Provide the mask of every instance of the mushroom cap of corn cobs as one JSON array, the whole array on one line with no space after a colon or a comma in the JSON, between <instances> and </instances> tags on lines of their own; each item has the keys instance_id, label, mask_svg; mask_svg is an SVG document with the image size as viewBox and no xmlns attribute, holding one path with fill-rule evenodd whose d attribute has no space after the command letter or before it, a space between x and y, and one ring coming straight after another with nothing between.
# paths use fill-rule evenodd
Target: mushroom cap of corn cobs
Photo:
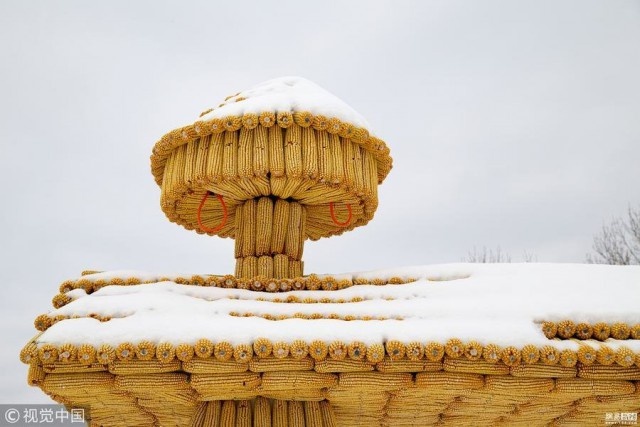
<instances>
[{"instance_id":1,"label":"mushroom cap of corn cobs","mask_svg":"<svg viewBox=\"0 0 640 427\"><path fill-rule=\"evenodd\" d=\"M365 119L341 100L308 80L297 77L285 77L268 81L226 98L218 107L204 111L194 123L168 132L154 146L151 161L152 173L161 190L161 207L170 220L198 233L236 238L237 277L294 277L302 275L301 259L304 240L333 236L366 224L372 219L378 204L377 187L386 177L392 166L389 150L383 140L372 135Z\"/></svg>"}]
</instances>

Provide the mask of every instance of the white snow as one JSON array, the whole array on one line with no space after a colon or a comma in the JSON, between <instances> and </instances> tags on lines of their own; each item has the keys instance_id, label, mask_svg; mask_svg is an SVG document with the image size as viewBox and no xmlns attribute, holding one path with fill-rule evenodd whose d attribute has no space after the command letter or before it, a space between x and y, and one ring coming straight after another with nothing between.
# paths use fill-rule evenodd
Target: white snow
<instances>
[{"instance_id":1,"label":"white snow","mask_svg":"<svg viewBox=\"0 0 640 427\"><path fill-rule=\"evenodd\" d=\"M288 76L265 81L226 100L222 105L198 119L204 121L231 116L240 116L246 113L253 113L258 114L266 111L279 112L309 112L315 115L323 115L329 118L334 117L359 127L363 127L371 131L370 126L364 118L352 108L337 97L309 80L300 77ZM238 98L247 98L238 102Z\"/></svg>"},{"instance_id":2,"label":"white snow","mask_svg":"<svg viewBox=\"0 0 640 427\"><path fill-rule=\"evenodd\" d=\"M150 340L155 342L192 343L201 338L229 341L234 344L250 342L259 337L280 341L306 340L382 342L386 340L446 342L449 338L522 347L527 344L552 345L560 349L578 349L578 344L570 340L549 340L542 334L539 322L546 320L557 321L568 319L577 322L623 322L632 325L640 322L640 266L616 266L565 264L447 264L348 274L339 277L369 278L414 277L417 281L401 285L358 285L338 291L294 291L283 293L271 293L177 284L170 281L130 286L107 286L89 295L79 289L68 292L75 300L60 309L52 311L49 315L84 316L94 313L113 318L104 322L87 317L60 321L51 327L38 338L38 343L90 343L95 345ZM292 315L296 313L386 317L390 320L347 321L328 319L290 319L274 321L256 317L234 317L229 312L280 315ZM349 300L358 296L365 301L344 303L292 303L272 302L293 295L302 298L324 298ZM147 280L174 276L123 271L116 273L103 273L82 277L91 280L110 277L137 277ZM622 344L636 351L640 351L640 340L610 341L605 342L615 348ZM589 345L598 346L593 340Z\"/></svg>"}]
</instances>

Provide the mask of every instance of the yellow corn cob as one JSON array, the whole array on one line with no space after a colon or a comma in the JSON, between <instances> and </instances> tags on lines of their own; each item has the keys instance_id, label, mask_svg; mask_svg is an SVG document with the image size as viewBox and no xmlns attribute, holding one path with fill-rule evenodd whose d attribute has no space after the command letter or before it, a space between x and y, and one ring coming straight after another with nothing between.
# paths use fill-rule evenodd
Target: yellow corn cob
<instances>
[{"instance_id":1,"label":"yellow corn cob","mask_svg":"<svg viewBox=\"0 0 640 427\"><path fill-rule=\"evenodd\" d=\"M329 357L334 360L343 360L347 355L347 346L341 341L333 341L329 346Z\"/></svg>"},{"instance_id":2,"label":"yellow corn cob","mask_svg":"<svg viewBox=\"0 0 640 427\"><path fill-rule=\"evenodd\" d=\"M245 391L247 392L255 390L261 385L261 378L260 374L249 372L244 373L207 374L192 374L190 382L192 387L199 392L213 393L214 392L222 393L227 392Z\"/></svg>"},{"instance_id":3,"label":"yellow corn cob","mask_svg":"<svg viewBox=\"0 0 640 427\"><path fill-rule=\"evenodd\" d=\"M399 360L403 358L405 354L406 349L404 344L398 341L388 341L385 345L387 354L391 360Z\"/></svg>"},{"instance_id":4,"label":"yellow corn cob","mask_svg":"<svg viewBox=\"0 0 640 427\"><path fill-rule=\"evenodd\" d=\"M367 347L366 356L368 362L375 363L381 362L384 358L385 354L385 350L382 344L372 344Z\"/></svg>"},{"instance_id":5,"label":"yellow corn cob","mask_svg":"<svg viewBox=\"0 0 640 427\"><path fill-rule=\"evenodd\" d=\"M30 364L28 371L28 376L27 380L28 384L32 386L42 384L45 379L46 375L42 366L32 363L34 364Z\"/></svg>"},{"instance_id":6,"label":"yellow corn cob","mask_svg":"<svg viewBox=\"0 0 640 427\"><path fill-rule=\"evenodd\" d=\"M246 344L240 344L235 346L233 355L236 362L245 363L249 362L253 356L253 350L251 346Z\"/></svg>"},{"instance_id":7,"label":"yellow corn cob","mask_svg":"<svg viewBox=\"0 0 640 427\"><path fill-rule=\"evenodd\" d=\"M197 406L195 411L191 417L189 423L189 427L198 427L203 426L206 413L208 402L199 402Z\"/></svg>"},{"instance_id":8,"label":"yellow corn cob","mask_svg":"<svg viewBox=\"0 0 640 427\"><path fill-rule=\"evenodd\" d=\"M497 363L500 359L501 355L501 351L499 347L493 344L488 344L490 345L485 346L483 350L483 358L486 362L493 363Z\"/></svg>"},{"instance_id":9,"label":"yellow corn cob","mask_svg":"<svg viewBox=\"0 0 640 427\"><path fill-rule=\"evenodd\" d=\"M378 184L377 169L375 159L369 151L365 149L366 150L362 150L363 174L363 182L365 199L370 200L377 206L377 188Z\"/></svg>"},{"instance_id":10,"label":"yellow corn cob","mask_svg":"<svg viewBox=\"0 0 640 427\"><path fill-rule=\"evenodd\" d=\"M576 331L576 327L575 323L570 320L565 320L557 323L557 335L564 339L569 339L574 335Z\"/></svg>"},{"instance_id":11,"label":"yellow corn cob","mask_svg":"<svg viewBox=\"0 0 640 427\"><path fill-rule=\"evenodd\" d=\"M521 352L516 347L510 346L503 349L501 355L501 359L504 364L508 366L514 366L520 364L521 358Z\"/></svg>"},{"instance_id":12,"label":"yellow corn cob","mask_svg":"<svg viewBox=\"0 0 640 427\"><path fill-rule=\"evenodd\" d=\"M563 366L568 367L572 367L576 365L577 361L578 361L576 352L575 351L566 349L567 350L563 350L560 354L560 359L559 363Z\"/></svg>"},{"instance_id":13,"label":"yellow corn cob","mask_svg":"<svg viewBox=\"0 0 640 427\"><path fill-rule=\"evenodd\" d=\"M442 393L443 395L456 394L463 392L479 389L484 386L484 378L482 375L466 373L434 372L416 373L415 386L428 392L432 392L436 394Z\"/></svg>"},{"instance_id":14,"label":"yellow corn cob","mask_svg":"<svg viewBox=\"0 0 640 427\"><path fill-rule=\"evenodd\" d=\"M611 330L608 324L599 322L593 325L593 338L597 339L598 340L603 341L609 338L610 332Z\"/></svg>"},{"instance_id":15,"label":"yellow corn cob","mask_svg":"<svg viewBox=\"0 0 640 427\"><path fill-rule=\"evenodd\" d=\"M185 372L194 373L239 373L246 372L249 368L249 363L240 363L233 361L223 361L210 358L212 359L193 359L190 361L183 363L182 367Z\"/></svg>"},{"instance_id":16,"label":"yellow corn cob","mask_svg":"<svg viewBox=\"0 0 640 427\"><path fill-rule=\"evenodd\" d=\"M236 209L236 212L234 220L234 226L236 230L235 241L235 249L234 253L236 259L241 258L246 255L244 255L244 240L248 238L244 231L244 223L250 221L246 217L243 212L243 205L239 205ZM236 276L240 277L237 271L236 272ZM240 273L242 270L240 266Z\"/></svg>"},{"instance_id":17,"label":"yellow corn cob","mask_svg":"<svg viewBox=\"0 0 640 427\"><path fill-rule=\"evenodd\" d=\"M236 261L234 273L235 276L241 279L245 279L244 272L244 265L243 267L244 262L244 258L240 257L241 258L236 258Z\"/></svg>"},{"instance_id":18,"label":"yellow corn cob","mask_svg":"<svg viewBox=\"0 0 640 427\"><path fill-rule=\"evenodd\" d=\"M252 417L251 408L251 402L247 400L237 402L237 419L236 426L251 427L249 426L259 427L257 426L267 427L271 427L270 419L271 419L268 400L261 397L255 399L254 413ZM253 424L251 421L253 417Z\"/></svg>"},{"instance_id":19,"label":"yellow corn cob","mask_svg":"<svg viewBox=\"0 0 640 427\"><path fill-rule=\"evenodd\" d=\"M253 171L254 175L262 177L266 176L269 171L269 140L267 127L259 126L254 129L253 161Z\"/></svg>"},{"instance_id":20,"label":"yellow corn cob","mask_svg":"<svg viewBox=\"0 0 640 427\"><path fill-rule=\"evenodd\" d=\"M214 355L217 360L222 361L229 361L233 355L233 347L229 342L222 341L215 344L214 349Z\"/></svg>"},{"instance_id":21,"label":"yellow corn cob","mask_svg":"<svg viewBox=\"0 0 640 427\"><path fill-rule=\"evenodd\" d=\"M559 354L558 350L551 346L545 346L540 349L540 361L547 365L554 365L558 363L560 358L560 354Z\"/></svg>"},{"instance_id":22,"label":"yellow corn cob","mask_svg":"<svg viewBox=\"0 0 640 427\"><path fill-rule=\"evenodd\" d=\"M386 391L402 389L411 385L412 381L412 374L408 373L394 373L372 372L366 372L364 373L341 373L339 380L339 387L351 388L363 390L378 391Z\"/></svg>"},{"instance_id":23,"label":"yellow corn cob","mask_svg":"<svg viewBox=\"0 0 640 427\"><path fill-rule=\"evenodd\" d=\"M156 356L159 361L163 363L168 363L174 360L175 354L175 349L173 345L169 343L160 343L156 348Z\"/></svg>"},{"instance_id":24,"label":"yellow corn cob","mask_svg":"<svg viewBox=\"0 0 640 427\"><path fill-rule=\"evenodd\" d=\"M376 364L376 370L383 372L397 373L398 372L416 372L435 371L439 371L443 369L443 365L442 362L432 362L424 360L393 360L388 356L386 356L383 361Z\"/></svg>"},{"instance_id":25,"label":"yellow corn cob","mask_svg":"<svg viewBox=\"0 0 640 427\"><path fill-rule=\"evenodd\" d=\"M337 382L337 376L332 374L324 373L319 373L311 371L284 371L282 372L266 372L262 374L262 389L270 391L283 390L305 390L325 388L334 386Z\"/></svg>"},{"instance_id":26,"label":"yellow corn cob","mask_svg":"<svg viewBox=\"0 0 640 427\"><path fill-rule=\"evenodd\" d=\"M169 389L182 390L191 390L188 377L187 375L180 373L161 373L163 374L143 375L134 375L116 376L114 386L117 389L126 390L132 392L149 392L154 393L160 386L165 392Z\"/></svg>"},{"instance_id":27,"label":"yellow corn cob","mask_svg":"<svg viewBox=\"0 0 640 427\"><path fill-rule=\"evenodd\" d=\"M315 131L310 127L302 127L302 148L303 170L303 176L313 179L316 179L318 175L318 152L315 137Z\"/></svg>"},{"instance_id":28,"label":"yellow corn cob","mask_svg":"<svg viewBox=\"0 0 640 427\"><path fill-rule=\"evenodd\" d=\"M253 171L254 131L243 127L240 131L238 145L238 176L242 178L248 178L253 176Z\"/></svg>"},{"instance_id":29,"label":"yellow corn cob","mask_svg":"<svg viewBox=\"0 0 640 427\"><path fill-rule=\"evenodd\" d=\"M75 346L71 344L64 344L59 347L58 361L64 363L70 363L76 361L77 350Z\"/></svg>"},{"instance_id":30,"label":"yellow corn cob","mask_svg":"<svg viewBox=\"0 0 640 427\"><path fill-rule=\"evenodd\" d=\"M275 278L284 278L290 276L289 267L289 260L287 256L278 254L273 257L274 263L273 270L273 274Z\"/></svg>"},{"instance_id":31,"label":"yellow corn cob","mask_svg":"<svg viewBox=\"0 0 640 427\"><path fill-rule=\"evenodd\" d=\"M304 262L302 261L293 260L289 260L288 267L288 277L301 277L303 274L303 270Z\"/></svg>"},{"instance_id":32,"label":"yellow corn cob","mask_svg":"<svg viewBox=\"0 0 640 427\"><path fill-rule=\"evenodd\" d=\"M323 427L323 423L322 414L319 402L310 401L304 402L306 426L309 427Z\"/></svg>"},{"instance_id":33,"label":"yellow corn cob","mask_svg":"<svg viewBox=\"0 0 640 427\"><path fill-rule=\"evenodd\" d=\"M620 340L624 340L628 339L630 335L631 329L626 323L619 322L612 325L610 334L612 338Z\"/></svg>"},{"instance_id":34,"label":"yellow corn cob","mask_svg":"<svg viewBox=\"0 0 640 427\"><path fill-rule=\"evenodd\" d=\"M254 372L272 372L295 371L309 371L314 369L314 362L311 358L305 357L306 358L297 359L285 358L281 359L275 358L253 359L249 362L249 369Z\"/></svg>"},{"instance_id":35,"label":"yellow corn cob","mask_svg":"<svg viewBox=\"0 0 640 427\"><path fill-rule=\"evenodd\" d=\"M197 341L194 347L195 355L202 359L206 359L210 357L213 353L213 343L206 338L202 338Z\"/></svg>"},{"instance_id":36,"label":"yellow corn cob","mask_svg":"<svg viewBox=\"0 0 640 427\"><path fill-rule=\"evenodd\" d=\"M603 345L598 349L596 359L599 364L604 365L612 365L615 361L615 352L609 347Z\"/></svg>"},{"instance_id":37,"label":"yellow corn cob","mask_svg":"<svg viewBox=\"0 0 640 427\"><path fill-rule=\"evenodd\" d=\"M182 181L187 185L191 185L196 173L196 168L198 148L199 143L196 139L186 144L185 158L182 172L183 174Z\"/></svg>"},{"instance_id":38,"label":"yellow corn cob","mask_svg":"<svg viewBox=\"0 0 640 427\"><path fill-rule=\"evenodd\" d=\"M509 375L509 367L503 364L492 363L482 360L469 360L462 358L456 359L446 358L443 365L443 369L448 372L461 373L471 373L487 375Z\"/></svg>"},{"instance_id":39,"label":"yellow corn cob","mask_svg":"<svg viewBox=\"0 0 640 427\"><path fill-rule=\"evenodd\" d=\"M542 323L542 331L547 338L551 339L555 337L557 333L557 326L554 322L550 322L546 321Z\"/></svg>"},{"instance_id":40,"label":"yellow corn cob","mask_svg":"<svg viewBox=\"0 0 640 427\"><path fill-rule=\"evenodd\" d=\"M231 400L227 400L222 403L220 418L220 424L219 422L220 427L236 427L236 408L235 401Z\"/></svg>"},{"instance_id":41,"label":"yellow corn cob","mask_svg":"<svg viewBox=\"0 0 640 427\"><path fill-rule=\"evenodd\" d=\"M571 378L576 376L577 371L575 367L567 367L556 365L549 365L542 363L534 363L536 364L520 365L511 367L510 370L511 375L515 377L549 378Z\"/></svg>"},{"instance_id":42,"label":"yellow corn cob","mask_svg":"<svg viewBox=\"0 0 640 427\"><path fill-rule=\"evenodd\" d=\"M460 340L456 338L451 338L453 339L449 339L445 345L445 352L448 357L452 358L456 358L461 357L464 353L465 348L463 344Z\"/></svg>"},{"instance_id":43,"label":"yellow corn cob","mask_svg":"<svg viewBox=\"0 0 640 427\"><path fill-rule=\"evenodd\" d=\"M181 361L183 362L187 362L191 360L194 356L194 348L193 346L189 344L184 343L179 345L178 345L175 350L176 357Z\"/></svg>"},{"instance_id":44,"label":"yellow corn cob","mask_svg":"<svg viewBox=\"0 0 640 427\"><path fill-rule=\"evenodd\" d=\"M274 265L272 256L263 255L258 258L257 273L259 276L268 277L274 277Z\"/></svg>"},{"instance_id":45,"label":"yellow corn cob","mask_svg":"<svg viewBox=\"0 0 640 427\"><path fill-rule=\"evenodd\" d=\"M145 361L138 360L126 361L115 361L109 365L109 372L119 375L146 374L150 374L179 371L181 368L181 363L175 359L168 362L162 362L156 359Z\"/></svg>"},{"instance_id":46,"label":"yellow corn cob","mask_svg":"<svg viewBox=\"0 0 640 427\"><path fill-rule=\"evenodd\" d=\"M301 127L294 124L286 129L285 136L284 150L285 156L285 170L287 178L300 178L302 175L302 136Z\"/></svg>"},{"instance_id":47,"label":"yellow corn cob","mask_svg":"<svg viewBox=\"0 0 640 427\"><path fill-rule=\"evenodd\" d=\"M585 340L590 339L593 333L593 329L589 324L585 323L580 323L576 325L575 337L581 340Z\"/></svg>"},{"instance_id":48,"label":"yellow corn cob","mask_svg":"<svg viewBox=\"0 0 640 427\"><path fill-rule=\"evenodd\" d=\"M235 427L252 427L252 423L251 402L247 400L241 400L236 402L237 411L236 416L236 420Z\"/></svg>"},{"instance_id":49,"label":"yellow corn cob","mask_svg":"<svg viewBox=\"0 0 640 427\"><path fill-rule=\"evenodd\" d=\"M217 400L207 402L207 405L203 423L202 426L219 426L220 418L222 407L222 401Z\"/></svg>"},{"instance_id":50,"label":"yellow corn cob","mask_svg":"<svg viewBox=\"0 0 640 427\"><path fill-rule=\"evenodd\" d=\"M288 404L289 423L289 427L305 427L305 420L303 403L298 401L289 401Z\"/></svg>"},{"instance_id":51,"label":"yellow corn cob","mask_svg":"<svg viewBox=\"0 0 640 427\"><path fill-rule=\"evenodd\" d=\"M238 174L238 136L237 132L224 132L223 157L223 162L222 177L227 180L231 180L236 178Z\"/></svg>"},{"instance_id":52,"label":"yellow corn cob","mask_svg":"<svg viewBox=\"0 0 640 427\"><path fill-rule=\"evenodd\" d=\"M289 223L290 207L288 202L279 198L275 203L274 207L273 224L273 233L271 239L271 254L280 254L284 253L284 249L288 226Z\"/></svg>"},{"instance_id":53,"label":"yellow corn cob","mask_svg":"<svg viewBox=\"0 0 640 427\"><path fill-rule=\"evenodd\" d=\"M257 203L256 244L255 252L257 256L266 255L270 255L271 245L271 237L273 229L272 227L273 223L274 204L271 198L267 197L261 197ZM264 275L267 277L272 277L269 275Z\"/></svg>"},{"instance_id":54,"label":"yellow corn cob","mask_svg":"<svg viewBox=\"0 0 640 427\"><path fill-rule=\"evenodd\" d=\"M320 409L324 423L324 427L338 427L337 419L333 410L330 403L326 400L320 402Z\"/></svg>"},{"instance_id":55,"label":"yellow corn cob","mask_svg":"<svg viewBox=\"0 0 640 427\"><path fill-rule=\"evenodd\" d=\"M242 255L243 257L255 255L256 234L256 226L257 202L254 198L246 201L242 206L243 226L242 232L244 235L242 245Z\"/></svg>"},{"instance_id":56,"label":"yellow corn cob","mask_svg":"<svg viewBox=\"0 0 640 427\"><path fill-rule=\"evenodd\" d=\"M315 371L322 373L330 373L353 372L366 372L375 370L373 364L359 360L326 360L315 362Z\"/></svg>"},{"instance_id":57,"label":"yellow corn cob","mask_svg":"<svg viewBox=\"0 0 640 427\"><path fill-rule=\"evenodd\" d=\"M77 356L78 362L83 365L90 365L96 361L96 351L94 347L87 344L83 344L78 347Z\"/></svg>"},{"instance_id":58,"label":"yellow corn cob","mask_svg":"<svg viewBox=\"0 0 640 427\"><path fill-rule=\"evenodd\" d=\"M210 134L201 138L197 141L197 145L196 158L194 165L194 181L199 184L204 183L207 179L207 161L209 148L211 139Z\"/></svg>"},{"instance_id":59,"label":"yellow corn cob","mask_svg":"<svg viewBox=\"0 0 640 427\"><path fill-rule=\"evenodd\" d=\"M491 393L507 395L521 395L530 396L550 392L554 387L554 380L547 378L522 378L506 376L490 376L492 375L486 377L486 382L485 386L487 391Z\"/></svg>"},{"instance_id":60,"label":"yellow corn cob","mask_svg":"<svg viewBox=\"0 0 640 427\"><path fill-rule=\"evenodd\" d=\"M272 410L272 427L287 427L289 426L287 401L279 400L274 400ZM256 420L257 418L257 409L256 410ZM257 402L255 407L257 408Z\"/></svg>"},{"instance_id":61,"label":"yellow corn cob","mask_svg":"<svg viewBox=\"0 0 640 427\"><path fill-rule=\"evenodd\" d=\"M277 126L273 126L268 129L269 159L270 171L273 177L282 177L285 173L285 154L283 138L283 130Z\"/></svg>"},{"instance_id":62,"label":"yellow corn cob","mask_svg":"<svg viewBox=\"0 0 640 427\"><path fill-rule=\"evenodd\" d=\"M636 361L636 357L632 350L626 347L620 347L616 352L616 363L623 367L629 367L633 365Z\"/></svg>"},{"instance_id":63,"label":"yellow corn cob","mask_svg":"<svg viewBox=\"0 0 640 427\"><path fill-rule=\"evenodd\" d=\"M589 366L579 366L577 375L581 378L613 381L626 380L640 380L640 368L636 367L623 367L612 365L613 366L595 365L591 365Z\"/></svg>"},{"instance_id":64,"label":"yellow corn cob","mask_svg":"<svg viewBox=\"0 0 640 427\"><path fill-rule=\"evenodd\" d=\"M345 177L344 160L342 151L342 144L338 135L332 134L328 134L329 143L329 147L331 158L332 175L331 184L340 184L345 181Z\"/></svg>"},{"instance_id":65,"label":"yellow corn cob","mask_svg":"<svg viewBox=\"0 0 640 427\"><path fill-rule=\"evenodd\" d=\"M287 228L287 232L285 240L285 252L291 259L300 260L302 256L304 241L305 208L300 204L296 202L289 202L289 219Z\"/></svg>"},{"instance_id":66,"label":"yellow corn cob","mask_svg":"<svg viewBox=\"0 0 640 427\"><path fill-rule=\"evenodd\" d=\"M565 393L573 395L584 396L594 395L599 396L608 396L629 394L635 392L634 382L626 381L589 380L581 378L561 378L556 380L556 391L560 393Z\"/></svg>"},{"instance_id":67,"label":"yellow corn cob","mask_svg":"<svg viewBox=\"0 0 640 427\"><path fill-rule=\"evenodd\" d=\"M332 181L333 173L331 152L329 140L329 134L323 131L316 131L315 135L317 143L318 157L318 178L320 183L331 183Z\"/></svg>"},{"instance_id":68,"label":"yellow corn cob","mask_svg":"<svg viewBox=\"0 0 640 427\"><path fill-rule=\"evenodd\" d=\"M116 355L119 360L127 361L128 360L133 360L135 353L135 347L130 343L121 343L116 349Z\"/></svg>"},{"instance_id":69,"label":"yellow corn cob","mask_svg":"<svg viewBox=\"0 0 640 427\"><path fill-rule=\"evenodd\" d=\"M258 274L258 258L254 256L249 256L244 259L243 266L243 277L249 278L252 277L256 277Z\"/></svg>"},{"instance_id":70,"label":"yellow corn cob","mask_svg":"<svg viewBox=\"0 0 640 427\"><path fill-rule=\"evenodd\" d=\"M312 342L309 346L309 355L317 361L325 359L327 355L328 351L328 347L326 343L319 340L317 340Z\"/></svg>"},{"instance_id":71,"label":"yellow corn cob","mask_svg":"<svg viewBox=\"0 0 640 427\"><path fill-rule=\"evenodd\" d=\"M89 373L78 373L56 374L47 375L42 382L42 388L52 393L59 394L64 394L70 390L87 390L85 391L98 390L103 391L112 388L114 381L114 375L104 372L93 372Z\"/></svg>"}]
</instances>

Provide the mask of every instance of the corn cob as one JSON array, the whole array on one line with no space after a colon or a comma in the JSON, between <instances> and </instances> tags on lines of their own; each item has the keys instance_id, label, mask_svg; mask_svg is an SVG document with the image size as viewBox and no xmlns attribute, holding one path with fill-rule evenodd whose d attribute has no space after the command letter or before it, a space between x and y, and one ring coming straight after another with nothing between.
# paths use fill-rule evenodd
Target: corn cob
<instances>
[{"instance_id":1,"label":"corn cob","mask_svg":"<svg viewBox=\"0 0 640 427\"><path fill-rule=\"evenodd\" d=\"M271 254L280 254L284 253L284 249L288 225L289 223L290 207L288 202L281 199L277 199L274 206L273 225L273 233L271 237Z\"/></svg>"},{"instance_id":2,"label":"corn cob","mask_svg":"<svg viewBox=\"0 0 640 427\"><path fill-rule=\"evenodd\" d=\"M289 401L288 404L289 423L289 427L305 427L305 419L303 403L298 401Z\"/></svg>"},{"instance_id":3,"label":"corn cob","mask_svg":"<svg viewBox=\"0 0 640 427\"><path fill-rule=\"evenodd\" d=\"M220 427L236 427L236 406L235 401L231 400L227 400L222 403L220 418L220 424L219 422Z\"/></svg>"}]
</instances>

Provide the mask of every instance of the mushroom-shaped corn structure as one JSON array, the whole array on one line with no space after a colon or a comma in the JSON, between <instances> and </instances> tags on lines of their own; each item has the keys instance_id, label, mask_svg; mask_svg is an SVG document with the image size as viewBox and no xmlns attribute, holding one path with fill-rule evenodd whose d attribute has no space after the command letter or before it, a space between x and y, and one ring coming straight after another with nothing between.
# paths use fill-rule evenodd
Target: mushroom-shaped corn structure
<instances>
[{"instance_id":1,"label":"mushroom-shaped corn structure","mask_svg":"<svg viewBox=\"0 0 640 427\"><path fill-rule=\"evenodd\" d=\"M385 178L393 165L388 149L383 141L371 135L367 121L339 99L313 83L299 77L286 77L268 81L228 98L219 107L206 111L196 122L169 132L155 144L151 158L152 173L161 190L161 207L170 220L196 232L235 238L236 277L295 278L303 275L302 258L304 240L336 235L368 223L372 219L378 203L377 187Z\"/></svg>"}]
</instances>

